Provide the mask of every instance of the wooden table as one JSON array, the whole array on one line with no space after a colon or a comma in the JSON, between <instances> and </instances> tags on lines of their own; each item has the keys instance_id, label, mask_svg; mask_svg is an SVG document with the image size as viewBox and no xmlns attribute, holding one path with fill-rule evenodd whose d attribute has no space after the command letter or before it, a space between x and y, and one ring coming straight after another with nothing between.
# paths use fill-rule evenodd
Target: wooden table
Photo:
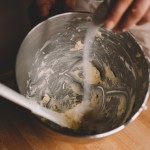
<instances>
[{"instance_id":1,"label":"wooden table","mask_svg":"<svg viewBox=\"0 0 150 150\"><path fill-rule=\"evenodd\" d=\"M2 98L0 98L0 150L149 150L150 148L150 97L147 105L148 109L142 112L140 116L133 122L124 129L121 131L111 136L93 143L85 144L73 144L55 140L51 135L47 135L31 118L29 118L25 110L14 104Z\"/></svg>"}]
</instances>

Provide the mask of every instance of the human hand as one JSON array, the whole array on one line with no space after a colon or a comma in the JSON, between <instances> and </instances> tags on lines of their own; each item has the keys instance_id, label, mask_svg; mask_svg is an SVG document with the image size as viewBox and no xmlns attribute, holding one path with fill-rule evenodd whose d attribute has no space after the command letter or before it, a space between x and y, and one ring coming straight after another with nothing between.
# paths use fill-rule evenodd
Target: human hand
<instances>
[{"instance_id":1,"label":"human hand","mask_svg":"<svg viewBox=\"0 0 150 150\"><path fill-rule=\"evenodd\" d=\"M137 24L143 24L147 22L150 22L150 0L116 0L116 1L113 5L111 11L109 12L110 16L109 14L106 20L105 19L104 27L109 30L113 29L121 31L125 31L131 27Z\"/></svg>"},{"instance_id":2,"label":"human hand","mask_svg":"<svg viewBox=\"0 0 150 150\"><path fill-rule=\"evenodd\" d=\"M49 13L49 12L54 5L56 5L57 8L57 5L61 5L61 7L66 7L64 6L66 5L68 10L73 10L75 6L75 1L77 0L36 0L36 4L39 10L39 13L40 17L48 17ZM63 9L65 8L61 8Z\"/></svg>"},{"instance_id":3,"label":"human hand","mask_svg":"<svg viewBox=\"0 0 150 150\"><path fill-rule=\"evenodd\" d=\"M36 0L36 4L38 8L40 17L47 17L49 13L49 11L52 7L54 3L54 1L52 0Z\"/></svg>"}]
</instances>

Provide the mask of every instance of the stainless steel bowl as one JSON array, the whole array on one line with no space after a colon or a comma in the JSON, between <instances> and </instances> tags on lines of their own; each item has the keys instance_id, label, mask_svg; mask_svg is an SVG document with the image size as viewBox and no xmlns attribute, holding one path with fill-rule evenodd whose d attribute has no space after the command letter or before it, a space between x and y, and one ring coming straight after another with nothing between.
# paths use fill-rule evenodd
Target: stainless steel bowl
<instances>
[{"instance_id":1,"label":"stainless steel bowl","mask_svg":"<svg viewBox=\"0 0 150 150\"><path fill-rule=\"evenodd\" d=\"M97 98L95 103L99 106L99 110L96 115L99 116L98 121L99 122L98 126L83 126L79 132L60 127L52 122L46 120L42 121L43 127L46 131L54 131L55 135L60 134L57 137L73 141L77 138L77 139L82 141L103 138L121 130L138 116L143 109L147 100L149 79L148 66L143 52L141 48L134 37L128 32L118 34L101 28L99 30L99 34L95 39L92 49L92 53L90 57L90 63L100 72L100 82L96 83L91 83L91 96L97 91ZM91 14L87 13L66 13L52 17L36 26L26 37L21 46L18 55L16 65L16 76L19 89L22 94L28 96L30 99L35 100L39 103L42 103L42 99L46 93L50 99L44 106L60 112L64 112L82 101L83 94L73 92L69 85L75 82L83 88L83 80L82 61L83 53L82 49L75 47L78 41L83 43L86 31L87 28L91 21Z\"/></svg>"}]
</instances>

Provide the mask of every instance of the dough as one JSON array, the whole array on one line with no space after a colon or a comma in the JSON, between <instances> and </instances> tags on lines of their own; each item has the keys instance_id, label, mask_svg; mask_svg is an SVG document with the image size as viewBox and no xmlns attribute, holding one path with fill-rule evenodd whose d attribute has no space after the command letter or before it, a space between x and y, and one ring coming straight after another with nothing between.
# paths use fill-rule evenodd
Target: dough
<instances>
[{"instance_id":1,"label":"dough","mask_svg":"<svg viewBox=\"0 0 150 150\"><path fill-rule=\"evenodd\" d=\"M90 62L88 62L85 69L88 69L86 70L87 74L86 73L85 77L86 75L85 80L88 84L98 84L100 81L100 73L96 67Z\"/></svg>"}]
</instances>

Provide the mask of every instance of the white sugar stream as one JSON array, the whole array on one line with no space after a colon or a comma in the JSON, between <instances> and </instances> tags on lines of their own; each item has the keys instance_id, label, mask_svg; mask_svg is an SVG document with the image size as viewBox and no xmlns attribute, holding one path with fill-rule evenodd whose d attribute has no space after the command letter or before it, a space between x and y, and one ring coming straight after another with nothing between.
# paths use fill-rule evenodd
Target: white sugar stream
<instances>
[{"instance_id":1,"label":"white sugar stream","mask_svg":"<svg viewBox=\"0 0 150 150\"><path fill-rule=\"evenodd\" d=\"M92 48L93 43L95 38L96 33L97 33L99 28L93 24L91 24L88 29L86 34L84 42L83 57L83 71L85 75L84 86L84 95L83 100L86 100L86 96L87 97L90 86L86 81L89 80L86 78L92 78L92 74L89 74L89 68L88 70L89 66L90 56Z\"/></svg>"}]
</instances>

